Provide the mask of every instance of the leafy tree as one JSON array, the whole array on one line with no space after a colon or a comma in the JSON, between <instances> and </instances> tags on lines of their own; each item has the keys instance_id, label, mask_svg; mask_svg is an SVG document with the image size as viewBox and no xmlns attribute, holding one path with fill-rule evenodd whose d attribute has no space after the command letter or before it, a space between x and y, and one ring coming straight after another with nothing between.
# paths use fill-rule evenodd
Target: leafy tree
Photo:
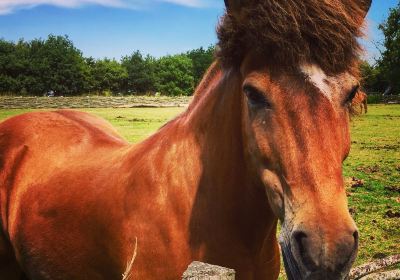
<instances>
[{"instance_id":1,"label":"leafy tree","mask_svg":"<svg viewBox=\"0 0 400 280\"><path fill-rule=\"evenodd\" d=\"M0 42L0 92L12 92L15 86L15 81L13 75L12 77L13 68L12 66L16 63L13 60L13 54L15 51L15 46L13 43L5 41L6 40L1 39Z\"/></svg>"},{"instance_id":2,"label":"leafy tree","mask_svg":"<svg viewBox=\"0 0 400 280\"><path fill-rule=\"evenodd\" d=\"M364 89L368 92L383 92L385 87L383 79L382 74L379 67L372 65L370 65L367 61L363 61L360 65L360 69L362 80L362 85Z\"/></svg>"},{"instance_id":3,"label":"leafy tree","mask_svg":"<svg viewBox=\"0 0 400 280\"><path fill-rule=\"evenodd\" d=\"M87 57L89 58L84 58L84 62L85 66L83 69L84 79L82 92L87 93L92 93L96 92L97 81L95 79L93 73L96 64L96 60L92 57Z\"/></svg>"},{"instance_id":4,"label":"leafy tree","mask_svg":"<svg viewBox=\"0 0 400 280\"><path fill-rule=\"evenodd\" d=\"M46 71L45 73L47 80L42 82L47 86L46 90L52 89L62 94L75 94L80 93L84 85L86 68L85 61L80 51L74 47L73 43L68 37L56 36L50 35L44 43L42 51L46 65L44 66Z\"/></svg>"},{"instance_id":5,"label":"leafy tree","mask_svg":"<svg viewBox=\"0 0 400 280\"><path fill-rule=\"evenodd\" d=\"M179 95L189 95L193 93L194 87L194 79L192 74L193 68L191 59L188 56L180 54L182 55L166 56L161 58L157 61L156 66L156 89L163 94L176 96Z\"/></svg>"},{"instance_id":6,"label":"leafy tree","mask_svg":"<svg viewBox=\"0 0 400 280\"><path fill-rule=\"evenodd\" d=\"M14 89L18 88L18 84L16 80L8 75L0 74L0 92L3 93L11 94L16 92L16 90Z\"/></svg>"},{"instance_id":7,"label":"leafy tree","mask_svg":"<svg viewBox=\"0 0 400 280\"><path fill-rule=\"evenodd\" d=\"M132 55L123 57L122 60L122 66L126 68L128 76L127 78L126 85L128 92L138 93L155 92L155 79L156 81L155 72L155 59L149 55L144 58L139 51L135 51Z\"/></svg>"},{"instance_id":8,"label":"leafy tree","mask_svg":"<svg viewBox=\"0 0 400 280\"><path fill-rule=\"evenodd\" d=\"M0 39L0 92L17 93L26 92L24 83L27 79L26 75L29 75L28 68L29 70L29 45L22 40L17 43L8 42Z\"/></svg>"},{"instance_id":9,"label":"leafy tree","mask_svg":"<svg viewBox=\"0 0 400 280\"><path fill-rule=\"evenodd\" d=\"M32 80L36 80L30 75L29 71L31 66L29 56L30 58L30 48L29 43L19 39L15 46L14 58L15 64L13 65L14 73L10 75L15 78L16 82L16 86L12 91L23 95L27 95L29 87L32 83Z\"/></svg>"},{"instance_id":10,"label":"leafy tree","mask_svg":"<svg viewBox=\"0 0 400 280\"><path fill-rule=\"evenodd\" d=\"M95 61L94 65L92 65L91 72L93 84L92 85L92 90L103 93L112 92L114 93L119 92L124 88L124 81L126 81L128 74L126 70L118 61L105 58L106 59Z\"/></svg>"},{"instance_id":11,"label":"leafy tree","mask_svg":"<svg viewBox=\"0 0 400 280\"><path fill-rule=\"evenodd\" d=\"M400 93L400 1L396 8L391 9L388 17L386 21L379 26L379 28L383 33L385 37L383 44L385 48L379 61L379 66L384 76L390 87L392 87L394 92Z\"/></svg>"},{"instance_id":12,"label":"leafy tree","mask_svg":"<svg viewBox=\"0 0 400 280\"><path fill-rule=\"evenodd\" d=\"M87 68L81 52L75 48L71 40L66 36L56 36L50 35L47 40L35 39L28 43L20 39L17 43L7 42L1 39L0 44L0 92L12 92L20 94L42 94L49 90L54 90L62 94L76 94L81 92L84 87L85 76L87 72Z\"/></svg>"},{"instance_id":13,"label":"leafy tree","mask_svg":"<svg viewBox=\"0 0 400 280\"><path fill-rule=\"evenodd\" d=\"M187 52L187 56L192 60L193 66L193 73L194 81L195 85L198 85L206 71L212 63L214 58L215 46L211 46L206 49L203 48L203 47Z\"/></svg>"}]
</instances>

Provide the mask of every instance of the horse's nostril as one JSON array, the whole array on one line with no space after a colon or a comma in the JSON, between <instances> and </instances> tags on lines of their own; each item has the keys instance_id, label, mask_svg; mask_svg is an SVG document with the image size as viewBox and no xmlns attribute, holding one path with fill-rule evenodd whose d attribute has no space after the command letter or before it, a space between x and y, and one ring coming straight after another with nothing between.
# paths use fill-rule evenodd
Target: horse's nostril
<instances>
[{"instance_id":1,"label":"horse's nostril","mask_svg":"<svg viewBox=\"0 0 400 280\"><path fill-rule=\"evenodd\" d=\"M356 231L354 231L353 235L355 244L359 243L358 242L359 236L357 229Z\"/></svg>"},{"instance_id":2,"label":"horse's nostril","mask_svg":"<svg viewBox=\"0 0 400 280\"><path fill-rule=\"evenodd\" d=\"M292 233L292 239L295 244L294 249L295 250L297 255L305 267L310 271L314 271L318 269L318 266L312 256L310 250L310 241L308 235L303 231L299 231L297 230Z\"/></svg>"},{"instance_id":3,"label":"horse's nostril","mask_svg":"<svg viewBox=\"0 0 400 280\"><path fill-rule=\"evenodd\" d=\"M303 255L305 252L305 240L307 237L306 233L305 233L302 231L296 231L294 232L293 233L293 240L295 241L300 254L301 255Z\"/></svg>"},{"instance_id":4,"label":"horse's nostril","mask_svg":"<svg viewBox=\"0 0 400 280\"><path fill-rule=\"evenodd\" d=\"M357 230L355 230L353 234L354 242L354 244L355 250L358 246L359 234Z\"/></svg>"}]
</instances>

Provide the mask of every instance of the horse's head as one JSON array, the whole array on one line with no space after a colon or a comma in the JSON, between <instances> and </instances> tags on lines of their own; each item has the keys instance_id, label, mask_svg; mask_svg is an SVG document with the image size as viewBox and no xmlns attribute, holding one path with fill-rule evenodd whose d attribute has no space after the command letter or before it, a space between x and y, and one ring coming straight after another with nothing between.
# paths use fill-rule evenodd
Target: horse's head
<instances>
[{"instance_id":1,"label":"horse's head","mask_svg":"<svg viewBox=\"0 0 400 280\"><path fill-rule=\"evenodd\" d=\"M350 150L349 123L349 107L359 85L356 72L359 30L370 4L359 1L322 1L318 0L296 1L248 1L244 7L240 1L227 1L228 14L222 21L219 31L221 60L229 67L238 69L243 97L243 130L246 152L252 170L265 188L270 206L282 223L280 242L287 271L291 279L341 279L346 275L355 258L358 245L358 234L356 226L349 213L342 174L342 163Z\"/></svg>"},{"instance_id":2,"label":"horse's head","mask_svg":"<svg viewBox=\"0 0 400 280\"><path fill-rule=\"evenodd\" d=\"M309 273L319 273L325 280L327 272L335 279L349 268L356 255L358 234L356 227L347 209L347 202L342 175L342 162L346 157L350 149L349 130L349 109L350 103L358 87L358 81L348 72L330 78L316 65L302 65L299 69L297 75L276 77L266 69L255 67L256 61L248 58L243 65L243 90L246 104L244 122L248 151L252 162L263 181L271 207L283 223L281 235L281 243L284 255L293 273L298 269L303 276Z\"/></svg>"}]
</instances>

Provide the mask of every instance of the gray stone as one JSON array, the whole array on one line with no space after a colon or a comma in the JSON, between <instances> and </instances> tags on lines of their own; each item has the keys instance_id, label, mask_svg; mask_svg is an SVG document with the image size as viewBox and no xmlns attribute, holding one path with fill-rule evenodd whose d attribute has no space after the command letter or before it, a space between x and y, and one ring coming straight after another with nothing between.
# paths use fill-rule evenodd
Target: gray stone
<instances>
[{"instance_id":1,"label":"gray stone","mask_svg":"<svg viewBox=\"0 0 400 280\"><path fill-rule=\"evenodd\" d=\"M235 280L235 270L226 268L219 266L213 265L195 261L195 262L191 263L188 268L184 273L182 277L183 280Z\"/></svg>"}]
</instances>

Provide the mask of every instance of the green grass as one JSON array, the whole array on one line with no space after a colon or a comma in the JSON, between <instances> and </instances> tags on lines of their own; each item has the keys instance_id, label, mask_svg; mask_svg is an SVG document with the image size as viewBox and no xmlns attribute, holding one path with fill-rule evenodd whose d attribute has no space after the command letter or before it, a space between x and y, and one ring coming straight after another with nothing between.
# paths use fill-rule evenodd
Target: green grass
<instances>
[{"instance_id":1,"label":"green grass","mask_svg":"<svg viewBox=\"0 0 400 280\"><path fill-rule=\"evenodd\" d=\"M354 218L360 230L360 246L357 264L364 263L385 256L400 253L400 218L386 218L387 211L400 212L400 105L370 105L368 114L355 117L351 120L352 134L352 150L344 165L344 174L348 184L349 206L352 210ZM136 142L145 138L165 123L184 110L184 108L133 108L129 109L82 109L100 116L111 122L125 138L132 142ZM18 114L33 110L21 110L0 110L0 120ZM363 180L362 186L355 188L351 186L353 177Z\"/></svg>"},{"instance_id":2,"label":"green grass","mask_svg":"<svg viewBox=\"0 0 400 280\"><path fill-rule=\"evenodd\" d=\"M185 110L184 108L177 108L140 108L118 109L84 109L84 111L98 115L106 119L112 123L129 142L137 142L144 139L153 133L159 128L174 117Z\"/></svg>"},{"instance_id":3,"label":"green grass","mask_svg":"<svg viewBox=\"0 0 400 280\"><path fill-rule=\"evenodd\" d=\"M350 155L344 164L344 174L350 182L352 177L363 180L363 186L356 188L349 186L348 191L349 195L349 205L354 212L353 216L360 231L360 247L357 262L359 264L381 257L400 253L400 218L387 218L387 211L400 212L400 105L372 105L367 115L354 117L351 124L352 130L352 147Z\"/></svg>"}]
</instances>

